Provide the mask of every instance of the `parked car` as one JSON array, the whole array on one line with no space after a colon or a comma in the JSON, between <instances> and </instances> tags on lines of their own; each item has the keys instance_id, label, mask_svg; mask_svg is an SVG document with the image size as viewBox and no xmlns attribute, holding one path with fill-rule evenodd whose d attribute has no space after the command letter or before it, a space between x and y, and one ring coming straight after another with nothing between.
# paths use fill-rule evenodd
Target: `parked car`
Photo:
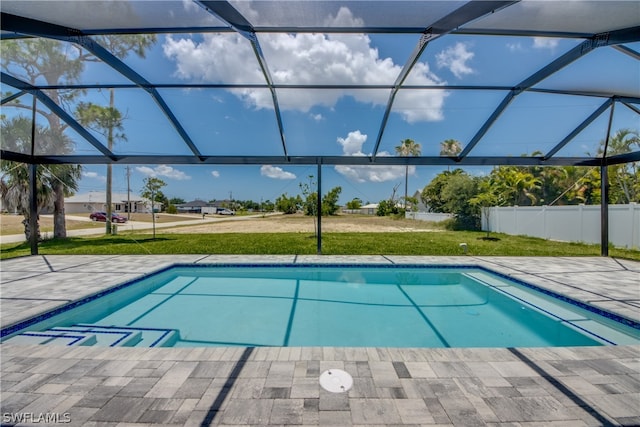
<instances>
[{"instance_id":1,"label":"parked car","mask_svg":"<svg viewBox=\"0 0 640 427\"><path fill-rule=\"evenodd\" d=\"M97 211L92 213L91 213L89 217L91 220L96 221L106 222L107 215L106 212ZM127 222L127 218L120 215L116 213L112 213L111 220L111 222L116 223L123 223Z\"/></svg>"},{"instance_id":2,"label":"parked car","mask_svg":"<svg viewBox=\"0 0 640 427\"><path fill-rule=\"evenodd\" d=\"M218 214L223 215L235 215L235 211L227 209L223 209L218 211Z\"/></svg>"}]
</instances>

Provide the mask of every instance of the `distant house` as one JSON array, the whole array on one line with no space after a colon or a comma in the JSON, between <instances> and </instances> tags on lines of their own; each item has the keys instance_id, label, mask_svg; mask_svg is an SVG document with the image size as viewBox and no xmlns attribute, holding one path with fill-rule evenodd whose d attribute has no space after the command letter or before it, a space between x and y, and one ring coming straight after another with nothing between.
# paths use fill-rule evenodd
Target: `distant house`
<instances>
[{"instance_id":1,"label":"distant house","mask_svg":"<svg viewBox=\"0 0 640 427\"><path fill-rule=\"evenodd\" d=\"M71 197L65 198L65 213L90 213L96 211L106 211L106 192L95 192L93 191L88 193L75 195ZM151 203L148 199L132 195L129 196L125 193L112 193L112 211L117 213L136 212L151 212ZM157 211L161 210L162 204L156 202L154 208Z\"/></svg>"},{"instance_id":2,"label":"distant house","mask_svg":"<svg viewBox=\"0 0 640 427\"><path fill-rule=\"evenodd\" d=\"M203 212L203 208L211 207L213 205L203 200L197 199L186 203L180 204L175 205L178 213L196 213L198 214Z\"/></svg>"},{"instance_id":3,"label":"distant house","mask_svg":"<svg viewBox=\"0 0 640 427\"><path fill-rule=\"evenodd\" d=\"M376 203L370 203L360 207L360 213L370 215L375 215L377 214L378 206L380 206Z\"/></svg>"},{"instance_id":4,"label":"distant house","mask_svg":"<svg viewBox=\"0 0 640 427\"><path fill-rule=\"evenodd\" d=\"M227 199L223 200L214 200L210 205L213 207L217 208L218 210L227 209L233 209L234 207L235 202L234 202L230 200Z\"/></svg>"},{"instance_id":5,"label":"distant house","mask_svg":"<svg viewBox=\"0 0 640 427\"><path fill-rule=\"evenodd\" d=\"M344 208L343 207L342 212L346 214L356 214L375 215L377 214L378 204L376 203L371 203L362 206L358 209L348 209Z\"/></svg>"},{"instance_id":6,"label":"distant house","mask_svg":"<svg viewBox=\"0 0 640 427\"><path fill-rule=\"evenodd\" d=\"M232 209L233 202L229 200L218 200L211 202L207 202L201 199L197 199L192 201L182 204L175 205L178 213L194 213L198 214L202 213L209 214L215 214L225 209Z\"/></svg>"}]
</instances>

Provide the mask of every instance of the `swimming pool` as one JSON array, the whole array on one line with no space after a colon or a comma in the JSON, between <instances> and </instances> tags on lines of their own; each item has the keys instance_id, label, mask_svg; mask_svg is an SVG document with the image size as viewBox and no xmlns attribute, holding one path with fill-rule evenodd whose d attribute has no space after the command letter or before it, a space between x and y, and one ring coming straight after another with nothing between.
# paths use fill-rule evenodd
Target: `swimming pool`
<instances>
[{"instance_id":1,"label":"swimming pool","mask_svg":"<svg viewBox=\"0 0 640 427\"><path fill-rule=\"evenodd\" d=\"M140 280L130 282L2 330L2 337L13 342L76 345L132 346L336 346L431 347L514 347L640 344L639 324L545 291L541 292L529 284L508 279L483 268L471 266L452 267L411 265L378 266L348 265L275 265L250 265L176 266Z\"/></svg>"}]
</instances>

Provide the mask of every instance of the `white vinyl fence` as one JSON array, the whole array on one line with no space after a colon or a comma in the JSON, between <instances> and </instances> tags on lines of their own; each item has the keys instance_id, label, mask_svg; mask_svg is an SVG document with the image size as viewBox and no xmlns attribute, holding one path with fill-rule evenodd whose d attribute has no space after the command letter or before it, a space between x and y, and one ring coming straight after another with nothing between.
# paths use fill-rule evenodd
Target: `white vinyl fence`
<instances>
[{"instance_id":1,"label":"white vinyl fence","mask_svg":"<svg viewBox=\"0 0 640 427\"><path fill-rule=\"evenodd\" d=\"M514 235L524 235L555 240L600 244L600 226L601 216L600 205L578 205L576 206L507 207L494 207L483 209L482 220L482 229ZM623 248L636 249L640 248L640 204L633 203L624 205L609 205L608 213L609 217L609 242L618 247Z\"/></svg>"}]
</instances>

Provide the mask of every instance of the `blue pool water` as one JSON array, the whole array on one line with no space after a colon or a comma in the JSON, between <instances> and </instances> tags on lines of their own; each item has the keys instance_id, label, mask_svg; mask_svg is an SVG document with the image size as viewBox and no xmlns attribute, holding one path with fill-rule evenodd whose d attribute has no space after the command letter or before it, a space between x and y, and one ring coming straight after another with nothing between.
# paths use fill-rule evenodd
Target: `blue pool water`
<instances>
[{"instance_id":1,"label":"blue pool water","mask_svg":"<svg viewBox=\"0 0 640 427\"><path fill-rule=\"evenodd\" d=\"M499 347L576 346L638 343L640 336L637 329L541 293L533 292L526 286L500 277L480 268L370 267L340 266L252 266L211 266L205 267L176 267L123 287L119 290L45 319L10 338L27 342L54 343L67 345L194 346L332 346L437 347Z\"/></svg>"}]
</instances>

